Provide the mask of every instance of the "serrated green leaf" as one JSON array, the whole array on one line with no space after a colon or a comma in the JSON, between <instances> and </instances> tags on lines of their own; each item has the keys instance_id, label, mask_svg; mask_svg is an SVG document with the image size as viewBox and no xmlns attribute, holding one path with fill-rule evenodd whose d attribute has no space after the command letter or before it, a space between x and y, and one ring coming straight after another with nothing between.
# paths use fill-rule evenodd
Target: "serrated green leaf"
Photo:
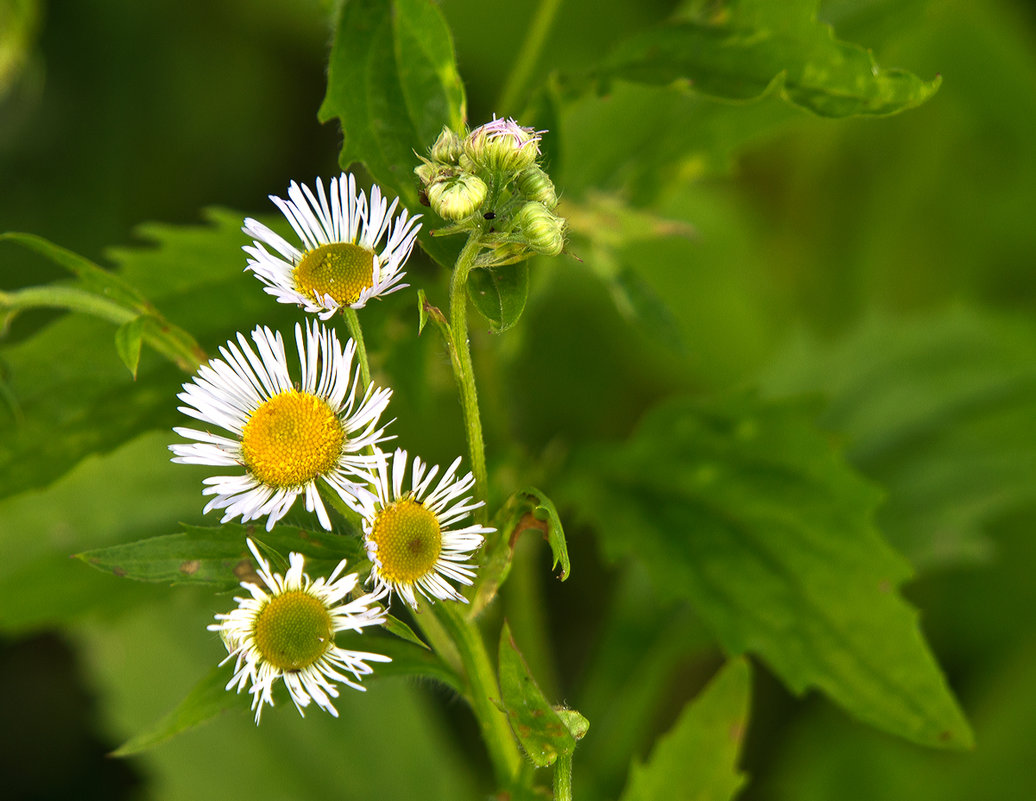
<instances>
[{"instance_id":1,"label":"serrated green leaf","mask_svg":"<svg viewBox=\"0 0 1036 801\"><path fill-rule=\"evenodd\" d=\"M552 765L560 755L570 755L575 749L576 741L566 724L546 699L529 670L511 635L510 628L505 622L501 632L498 667L503 709L507 715L512 729L531 761L538 767L546 767Z\"/></svg>"},{"instance_id":2,"label":"serrated green leaf","mask_svg":"<svg viewBox=\"0 0 1036 801\"><path fill-rule=\"evenodd\" d=\"M412 171L417 164L415 152L422 153L433 143L444 125L460 131L466 117L464 89L456 68L451 34L437 6L427 0L352 0L342 5L329 62L327 92L318 114L321 123L337 117L343 130L343 145L339 161L344 170L356 161L362 163L384 190L397 195L412 212L418 208L416 181ZM445 239L434 239L424 230L419 238L424 249L443 266L453 266L460 245Z\"/></svg>"},{"instance_id":3,"label":"serrated green leaf","mask_svg":"<svg viewBox=\"0 0 1036 801\"><path fill-rule=\"evenodd\" d=\"M232 675L232 664L224 664L212 669L173 710L150 727L139 733L110 754L117 757L126 757L141 753L209 720L224 711L242 707L242 701L237 694L226 689Z\"/></svg>"},{"instance_id":4,"label":"serrated green leaf","mask_svg":"<svg viewBox=\"0 0 1036 801\"><path fill-rule=\"evenodd\" d=\"M149 428L170 429L178 420L175 395L185 375L163 361L141 359L135 384L113 349L110 323L68 314L21 342L0 346L5 369L6 389L21 415L11 417L0 409L0 497L43 486L72 468L87 454L110 451ZM242 272L240 213L208 210L209 226L147 225L137 229L149 246L112 250L111 256L118 266L118 276L160 308L167 318L207 343L221 344L236 330L250 330L260 318L274 327L291 314L262 293L254 280ZM150 336L151 323L145 324L145 340Z\"/></svg>"},{"instance_id":5,"label":"serrated green leaf","mask_svg":"<svg viewBox=\"0 0 1036 801\"><path fill-rule=\"evenodd\" d=\"M765 0L730 0L719 13L667 24L638 34L621 44L592 74L594 80L604 83L617 79L660 85L682 82L697 92L714 97L745 102L775 90L787 101L824 117L893 114L922 104L937 91L941 78L926 82L906 70L880 69L867 49L837 40L831 27L816 20L817 0L795 0L778 4Z\"/></svg>"},{"instance_id":6,"label":"serrated green leaf","mask_svg":"<svg viewBox=\"0 0 1036 801\"><path fill-rule=\"evenodd\" d=\"M1036 332L1028 324L1010 324L994 317L958 309L904 321L874 315L843 340L827 345L803 339L788 349L774 363L765 384L772 393L823 392L830 399L821 423L845 439L847 454L857 468L890 490L887 500L878 511L878 521L892 543L906 554L919 570L988 559L993 548L984 530L988 523L1036 501L1036 428L1030 422L1036 418Z\"/></svg>"},{"instance_id":7,"label":"serrated green leaf","mask_svg":"<svg viewBox=\"0 0 1036 801\"><path fill-rule=\"evenodd\" d=\"M882 540L871 521L880 493L851 472L813 425L813 411L799 403L765 403L743 396L712 405L677 399L647 414L635 435L621 446L584 448L571 468L573 499L595 524L611 559L641 559L662 595L690 600L730 654L757 653L795 693L815 686L860 719L916 742L937 747L966 748L972 745L972 734L919 630L916 613L895 591L910 575L910 566Z\"/></svg>"},{"instance_id":8,"label":"serrated green leaf","mask_svg":"<svg viewBox=\"0 0 1036 801\"><path fill-rule=\"evenodd\" d=\"M468 294L479 313L489 322L491 330L495 333L499 333L512 327L522 315L527 301L529 289L529 269L526 261L490 268L477 268L470 271L467 287Z\"/></svg>"},{"instance_id":9,"label":"serrated green leaf","mask_svg":"<svg viewBox=\"0 0 1036 801\"><path fill-rule=\"evenodd\" d=\"M185 526L183 532L84 552L76 557L99 570L139 581L171 583L202 583L230 590L244 580L254 580L254 561L244 540L249 536L265 549L271 549L285 556L292 551L302 553L306 558L306 572L312 576L329 574L343 558L348 559L349 572L365 572L369 567L364 551L356 537L304 530L282 525L269 532L252 526L229 523L219 527Z\"/></svg>"},{"instance_id":10,"label":"serrated green leaf","mask_svg":"<svg viewBox=\"0 0 1036 801\"><path fill-rule=\"evenodd\" d=\"M119 326L115 334L115 343L117 352L123 363L129 370L134 379L136 379L143 339L143 332L144 318L137 317Z\"/></svg>"},{"instance_id":11,"label":"serrated green leaf","mask_svg":"<svg viewBox=\"0 0 1036 801\"><path fill-rule=\"evenodd\" d=\"M653 801L660 798L691 799L698 801L731 801L747 778L737 770L737 764L749 717L751 678L748 662L742 658L729 661L693 702L686 705L677 722L654 746L649 760L644 765L634 761L621 801Z\"/></svg>"},{"instance_id":12,"label":"serrated green leaf","mask_svg":"<svg viewBox=\"0 0 1036 801\"><path fill-rule=\"evenodd\" d=\"M533 487L529 487L512 495L498 513L497 532L491 538L485 550L484 565L481 571L477 593L472 605L472 616L476 615L490 603L507 577L510 570L515 545L519 536L526 531L532 530L539 531L551 547L553 558L552 570L562 566L557 576L562 582L568 578L571 568L563 527L554 504L543 492Z\"/></svg>"}]
</instances>

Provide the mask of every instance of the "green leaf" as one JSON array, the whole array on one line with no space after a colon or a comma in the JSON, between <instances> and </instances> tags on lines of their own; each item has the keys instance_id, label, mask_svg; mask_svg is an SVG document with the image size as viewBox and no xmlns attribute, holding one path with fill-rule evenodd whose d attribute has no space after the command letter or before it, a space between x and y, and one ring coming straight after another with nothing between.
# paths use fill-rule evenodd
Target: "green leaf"
<instances>
[{"instance_id":1,"label":"green leaf","mask_svg":"<svg viewBox=\"0 0 1036 801\"><path fill-rule=\"evenodd\" d=\"M241 694L225 689L232 676L231 664L223 664L213 669L171 712L115 750L112 756L125 757L145 751L207 721L226 710L243 709L246 703ZM364 646L372 652L391 657L392 663L378 663L371 678L386 678L396 676L420 676L441 682L457 692L462 692L463 683L454 671L445 666L438 657L409 643L384 637L374 637L366 639L353 638L352 646Z\"/></svg>"},{"instance_id":2,"label":"green leaf","mask_svg":"<svg viewBox=\"0 0 1036 801\"><path fill-rule=\"evenodd\" d=\"M442 683L460 695L465 692L465 683L456 672L445 664L439 656L428 649L400 639L378 636L374 636L367 639L353 640L353 647L363 650L367 650L390 657L393 662L376 664L372 678L383 678L403 676L412 677L421 677Z\"/></svg>"},{"instance_id":3,"label":"green leaf","mask_svg":"<svg viewBox=\"0 0 1036 801\"><path fill-rule=\"evenodd\" d=\"M82 287L127 309L142 312L153 311L150 305L140 292L116 274L106 270L82 256L35 235L15 232L0 234L0 242L8 241L39 253L53 263L64 268L80 280Z\"/></svg>"},{"instance_id":4,"label":"green leaf","mask_svg":"<svg viewBox=\"0 0 1036 801\"><path fill-rule=\"evenodd\" d=\"M615 49L591 75L594 80L604 84L616 79L659 85L680 82L705 95L731 100L752 100L774 90L787 101L824 117L893 114L919 105L936 93L941 77L926 83L908 71L880 69L867 49L837 40L831 27L816 20L817 0L791 0L779 4L766 0L731 0L718 13L664 25L633 36Z\"/></svg>"},{"instance_id":5,"label":"green leaf","mask_svg":"<svg viewBox=\"0 0 1036 801\"><path fill-rule=\"evenodd\" d=\"M885 730L926 745L954 748L971 747L972 734L919 630L916 613L895 591L911 574L908 564L884 542L870 521L880 493L852 472L813 425L813 411L799 403L764 403L746 396L711 405L678 399L650 412L631 439L620 446L583 448L571 468L573 500L595 524L611 559L637 558L646 565L660 594L690 600L730 654L758 653L795 693L814 685L857 717Z\"/></svg>"},{"instance_id":6,"label":"green leaf","mask_svg":"<svg viewBox=\"0 0 1036 801\"><path fill-rule=\"evenodd\" d=\"M486 549L477 592L472 605L472 616L476 615L490 603L507 577L518 537L527 530L539 531L550 545L553 557L552 569L561 568L556 577L563 582L569 577L571 567L563 528L554 503L541 491L532 486L513 494L498 514L497 532L491 538Z\"/></svg>"},{"instance_id":7,"label":"green leaf","mask_svg":"<svg viewBox=\"0 0 1036 801\"><path fill-rule=\"evenodd\" d=\"M823 392L830 399L821 424L845 438L848 457L857 468L890 490L888 498L877 519L893 544L907 555L919 570L989 559L993 547L984 530L993 521L1036 502L1036 405L1036 330L1026 323L1016 324L960 308L906 321L874 315L843 340L828 345L802 339L783 353L768 372L767 389L773 393Z\"/></svg>"},{"instance_id":8,"label":"green leaf","mask_svg":"<svg viewBox=\"0 0 1036 801\"><path fill-rule=\"evenodd\" d=\"M427 0L351 0L341 6L329 63L327 92L318 114L321 123L337 117L343 130L343 145L339 161L344 170L356 161L362 163L387 194L397 194L411 211L418 209L416 181L412 171L417 164L416 152L424 152L434 141L444 125L461 131L466 117L464 89L456 67L451 33L437 6ZM421 244L442 266L453 266L458 246L430 236L426 230L421 233Z\"/></svg>"},{"instance_id":9,"label":"green leaf","mask_svg":"<svg viewBox=\"0 0 1036 801\"><path fill-rule=\"evenodd\" d=\"M495 333L499 333L512 327L522 315L527 301L529 289L529 271L527 262L523 261L515 263L491 268L477 268L470 271L467 287L468 294L479 313L489 322L491 330Z\"/></svg>"},{"instance_id":10,"label":"green leaf","mask_svg":"<svg viewBox=\"0 0 1036 801\"><path fill-rule=\"evenodd\" d=\"M364 550L356 537L304 530L282 525L269 532L257 527L230 523L218 527L185 526L183 532L84 552L76 557L99 570L139 581L171 583L197 583L214 585L226 589L234 588L243 580L254 580L255 562L244 542L249 536L265 549L271 549L285 556L293 550L306 556L306 572L312 575L328 575L344 557L349 560L349 572L365 572L369 567Z\"/></svg>"},{"instance_id":11,"label":"green leaf","mask_svg":"<svg viewBox=\"0 0 1036 801\"><path fill-rule=\"evenodd\" d=\"M554 710L565 725L569 732L577 741L583 739L589 730L590 725L588 719L577 711L572 709L558 708Z\"/></svg>"},{"instance_id":12,"label":"green leaf","mask_svg":"<svg viewBox=\"0 0 1036 801\"><path fill-rule=\"evenodd\" d=\"M405 641L416 645L427 650L429 646L405 623L392 615L386 615L386 622L383 627L387 631L399 638Z\"/></svg>"},{"instance_id":13,"label":"green leaf","mask_svg":"<svg viewBox=\"0 0 1036 801\"><path fill-rule=\"evenodd\" d=\"M171 712L112 752L112 756L125 757L141 753L209 720L224 711L240 707L242 702L237 693L225 689L232 675L231 664L224 664L212 669Z\"/></svg>"},{"instance_id":14,"label":"green leaf","mask_svg":"<svg viewBox=\"0 0 1036 801\"><path fill-rule=\"evenodd\" d=\"M507 715L512 729L531 761L538 767L546 767L552 765L560 755L569 755L575 750L576 740L566 724L546 699L529 670L511 635L510 628L505 622L501 632L499 648L499 676L503 710Z\"/></svg>"},{"instance_id":15,"label":"green leaf","mask_svg":"<svg viewBox=\"0 0 1036 801\"><path fill-rule=\"evenodd\" d=\"M117 353L136 380L143 338L144 317L136 317L120 326L116 331L115 342Z\"/></svg>"},{"instance_id":16,"label":"green leaf","mask_svg":"<svg viewBox=\"0 0 1036 801\"><path fill-rule=\"evenodd\" d=\"M737 763L749 716L751 680L749 663L741 657L727 663L695 700L687 705L670 731L656 743L647 764L632 763L628 784L620 801L653 801L660 798L691 799L698 801L728 801L734 797L747 778L737 770Z\"/></svg>"},{"instance_id":17,"label":"green leaf","mask_svg":"<svg viewBox=\"0 0 1036 801\"><path fill-rule=\"evenodd\" d=\"M693 238L694 228L684 221L665 218L630 206L626 200L617 195L590 191L583 202L566 202L565 212L577 251L581 244L589 249L587 264L609 289L617 309L655 339L676 351L683 351L685 342L676 317L665 302L619 254L621 248L643 242L669 237Z\"/></svg>"},{"instance_id":18,"label":"green leaf","mask_svg":"<svg viewBox=\"0 0 1036 801\"><path fill-rule=\"evenodd\" d=\"M184 417L177 415L175 394L186 376L166 362L141 358L135 384L113 348L111 324L81 315L65 315L21 342L0 345L4 368L5 396L19 413L10 415L0 405L0 497L45 485L78 464L86 455L110 451L148 429L169 429ZM237 330L249 331L259 319L274 327L293 316L293 311L272 302L243 271L241 214L210 209L206 214L211 224L195 226L146 225L137 230L149 245L113 250L111 256L118 265L117 275L161 308L167 319L190 331L208 345L221 344ZM121 308L97 294L81 292L116 309ZM127 311L119 325L136 313ZM144 326L147 342L151 325Z\"/></svg>"}]
</instances>

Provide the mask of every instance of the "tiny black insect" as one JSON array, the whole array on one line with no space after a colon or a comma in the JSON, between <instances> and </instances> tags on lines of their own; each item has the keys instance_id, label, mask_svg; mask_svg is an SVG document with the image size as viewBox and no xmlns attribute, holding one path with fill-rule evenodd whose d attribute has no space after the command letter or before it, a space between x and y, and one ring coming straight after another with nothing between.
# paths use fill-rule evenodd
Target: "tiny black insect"
<instances>
[{"instance_id":1,"label":"tiny black insect","mask_svg":"<svg viewBox=\"0 0 1036 801\"><path fill-rule=\"evenodd\" d=\"M492 220L495 219L495 212L491 211L484 213L484 219L488 220Z\"/></svg>"}]
</instances>

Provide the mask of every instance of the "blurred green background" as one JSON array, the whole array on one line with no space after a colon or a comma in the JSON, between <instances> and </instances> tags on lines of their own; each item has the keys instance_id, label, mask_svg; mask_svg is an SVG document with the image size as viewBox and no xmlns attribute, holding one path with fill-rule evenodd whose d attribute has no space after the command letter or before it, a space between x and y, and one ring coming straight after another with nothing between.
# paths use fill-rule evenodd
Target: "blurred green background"
<instances>
[{"instance_id":1,"label":"blurred green background","mask_svg":"<svg viewBox=\"0 0 1036 801\"><path fill-rule=\"evenodd\" d=\"M492 461L515 457L534 483L550 477L574 443L627 434L652 401L673 391L716 392L760 385L768 394L819 393L825 426L859 470L889 491L877 522L919 570L906 592L977 733L974 753L931 753L855 723L816 694L796 700L759 668L743 767L752 778L743 799L1036 799L1036 776L1027 759L1036 736L1036 541L1032 535L1036 500L1036 224L1036 17L1028 3L901 0L832 0L819 7L841 38L871 47L880 64L944 78L938 94L922 107L888 119L820 120L770 98L739 106L624 84L565 105L554 133L552 174L575 221L619 198L660 221L666 235L604 243L575 222L571 257L534 264L534 292L520 325L495 337L478 330L475 344ZM204 623L230 601L197 590L131 584L91 571L67 556L82 549L172 532L178 522L200 523L199 471L169 465L165 432L103 447L52 484L0 500L0 672L7 690L0 714L0 770L14 798L476 798L489 787L484 756L468 711L443 690L390 678L339 704L343 721L271 713L257 732L247 716L221 718L140 758L117 762L102 755L176 704L220 654ZM201 226L203 206L264 215L289 182L336 174L340 132L317 123L331 32L326 2L46 3L0 0L0 230L30 231L110 266L113 247L149 248L133 232L144 221ZM690 609L658 609L639 572L603 563L591 530L571 526L572 579L553 583L543 547L521 555L542 565L541 606L525 615L546 617L557 664L533 665L546 687L591 719L591 735L576 756L576 798L618 797L630 749L641 757L719 662ZM413 296L400 292L365 315L375 367L395 382L399 438L433 460L452 460L462 439L446 360L432 337L414 340ZM523 111L494 105L533 12L531 4L446 0L440 5L453 31L472 123ZM670 16L675 3L563 2L535 73L574 72L628 33ZM0 286L5 290L61 277L55 267L10 245L0 245ZM242 276L239 325L284 324L298 315L274 305ZM112 375L112 402L134 407L136 387L110 347L82 355ZM445 276L426 259L410 262L411 283L442 301ZM4 344L14 349L59 315L39 312L15 319ZM176 371L155 366L169 409L155 427L175 424ZM623 726L620 695L648 692L648 712ZM233 332L217 325L196 332L210 350ZM632 292L655 312L638 318L627 305ZM11 434L17 415L0 411L0 439ZM676 635L699 650L655 648ZM81 321L83 329L111 339L105 323Z\"/></svg>"}]
</instances>

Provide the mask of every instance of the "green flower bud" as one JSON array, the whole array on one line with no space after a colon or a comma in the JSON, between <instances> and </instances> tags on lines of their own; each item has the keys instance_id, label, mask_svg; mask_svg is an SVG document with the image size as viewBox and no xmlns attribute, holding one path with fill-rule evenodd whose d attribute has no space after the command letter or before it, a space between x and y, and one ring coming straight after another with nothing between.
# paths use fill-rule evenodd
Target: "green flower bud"
<instances>
[{"instance_id":1,"label":"green flower bud","mask_svg":"<svg viewBox=\"0 0 1036 801\"><path fill-rule=\"evenodd\" d=\"M551 256L560 254L563 249L565 224L563 219L555 215L540 202L531 201L524 204L519 210L515 218L517 226L527 240L529 247L538 253Z\"/></svg>"},{"instance_id":2,"label":"green flower bud","mask_svg":"<svg viewBox=\"0 0 1036 801\"><path fill-rule=\"evenodd\" d=\"M534 164L522 171L517 181L517 190L524 198L541 203L550 210L556 209L558 200L554 185L547 174L538 166Z\"/></svg>"},{"instance_id":3,"label":"green flower bud","mask_svg":"<svg viewBox=\"0 0 1036 801\"><path fill-rule=\"evenodd\" d=\"M540 132L520 126L512 119L494 119L493 121L473 130L464 142L464 152L475 164L490 170L512 171L516 172L532 165L540 155L539 146Z\"/></svg>"},{"instance_id":4,"label":"green flower bud","mask_svg":"<svg viewBox=\"0 0 1036 801\"><path fill-rule=\"evenodd\" d=\"M458 176L439 180L428 187L427 194L432 209L443 219L457 221L463 220L477 211L485 200L488 189L485 183L477 176L465 173Z\"/></svg>"},{"instance_id":5,"label":"green flower bud","mask_svg":"<svg viewBox=\"0 0 1036 801\"><path fill-rule=\"evenodd\" d=\"M426 187L434 181L439 175L441 171L440 167L426 160L422 160L423 163L414 169L414 172L420 180L422 185Z\"/></svg>"},{"instance_id":6,"label":"green flower bud","mask_svg":"<svg viewBox=\"0 0 1036 801\"><path fill-rule=\"evenodd\" d=\"M441 133L432 147L430 154L433 161L451 164L456 164L463 150L463 140L453 131L444 125Z\"/></svg>"}]
</instances>

